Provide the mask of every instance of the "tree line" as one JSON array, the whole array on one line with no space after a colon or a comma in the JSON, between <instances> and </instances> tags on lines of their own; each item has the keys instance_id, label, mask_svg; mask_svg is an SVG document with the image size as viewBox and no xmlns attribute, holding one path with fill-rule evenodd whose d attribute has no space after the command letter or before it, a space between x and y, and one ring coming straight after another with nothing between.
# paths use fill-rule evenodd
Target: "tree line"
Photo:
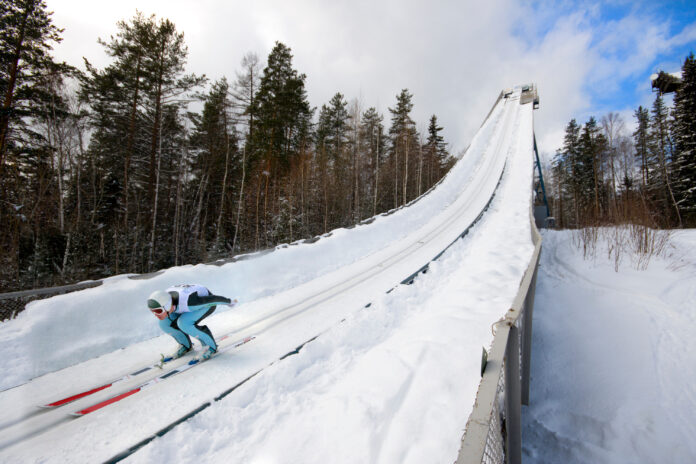
<instances>
[{"instance_id":1,"label":"tree line","mask_svg":"<svg viewBox=\"0 0 696 464\"><path fill-rule=\"evenodd\" d=\"M435 114L430 119L427 134L420 134L412 117L413 95L404 88L389 111L389 128L385 127L384 115L338 92L318 110L310 106L305 86L306 76L293 67L291 48L277 41L264 64L254 52L247 53L233 79L222 78L212 82L203 75L185 72L188 52L183 35L171 21L137 13L133 18L118 22L118 34L99 42L109 57L109 64L100 69L85 59L85 72L53 59L50 49L61 40L62 30L55 26L43 0L8 0L0 12L0 88L2 103L0 118L0 243L3 248L0 264L0 290L8 291L98 278L121 273L143 273L174 265L209 261L314 236L351 225L411 201L435 184L453 164ZM199 111L190 111L193 102L198 102Z\"/></svg>"},{"instance_id":2,"label":"tree line","mask_svg":"<svg viewBox=\"0 0 696 464\"><path fill-rule=\"evenodd\" d=\"M655 228L696 227L696 67L693 52L685 60L682 67L682 85L675 91L673 108L668 107L659 91L650 109L641 106L635 110L636 128L632 134L627 133L625 123L617 113L610 113L597 121L593 116L582 126L573 118L566 127L563 147L557 151L551 166L552 208L558 228L573 228L612 224L633 223Z\"/></svg>"}]
</instances>

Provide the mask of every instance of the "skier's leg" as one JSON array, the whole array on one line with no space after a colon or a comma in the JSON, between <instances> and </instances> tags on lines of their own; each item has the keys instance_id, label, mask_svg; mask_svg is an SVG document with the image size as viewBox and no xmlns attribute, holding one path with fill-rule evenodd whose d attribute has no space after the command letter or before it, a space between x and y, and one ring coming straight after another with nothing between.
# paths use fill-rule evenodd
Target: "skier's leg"
<instances>
[{"instance_id":1,"label":"skier's leg","mask_svg":"<svg viewBox=\"0 0 696 464\"><path fill-rule=\"evenodd\" d=\"M206 317L213 313L215 309L214 306L210 308L206 308L182 314L179 318L178 323L180 329L187 334L196 337L203 344L215 350L217 349L217 345L211 332L207 326L198 326L197 324Z\"/></svg>"},{"instance_id":2,"label":"skier's leg","mask_svg":"<svg viewBox=\"0 0 696 464\"><path fill-rule=\"evenodd\" d=\"M195 322L195 327L204 332L210 336L210 338L214 340L213 334L207 326L202 326L200 325L201 321L210 315L215 311L216 307L217 306L212 306Z\"/></svg>"},{"instance_id":3,"label":"skier's leg","mask_svg":"<svg viewBox=\"0 0 696 464\"><path fill-rule=\"evenodd\" d=\"M191 341L189 335L183 331L179 328L178 323L180 318L173 321L167 318L159 321L159 325L162 330L166 333L170 335L179 343L183 346L187 348L191 348Z\"/></svg>"}]
</instances>

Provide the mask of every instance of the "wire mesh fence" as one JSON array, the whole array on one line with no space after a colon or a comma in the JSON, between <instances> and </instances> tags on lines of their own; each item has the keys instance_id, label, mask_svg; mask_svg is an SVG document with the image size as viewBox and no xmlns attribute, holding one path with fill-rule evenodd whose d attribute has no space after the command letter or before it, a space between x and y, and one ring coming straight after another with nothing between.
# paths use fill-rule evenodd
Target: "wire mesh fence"
<instances>
[{"instance_id":1,"label":"wire mesh fence","mask_svg":"<svg viewBox=\"0 0 696 464\"><path fill-rule=\"evenodd\" d=\"M486 438L483 458L482 462L488 464L502 463L505 459L505 432L504 427L505 421L504 410L504 371L500 376L496 391L496 401L494 401L488 431Z\"/></svg>"},{"instance_id":2,"label":"wire mesh fence","mask_svg":"<svg viewBox=\"0 0 696 464\"><path fill-rule=\"evenodd\" d=\"M0 321L4 321L15 318L21 312L25 309L27 304L33 301L43 299L62 294L94 287L101 285L102 281L91 281L76 284L57 287L27 290L23 291L0 294Z\"/></svg>"}]
</instances>

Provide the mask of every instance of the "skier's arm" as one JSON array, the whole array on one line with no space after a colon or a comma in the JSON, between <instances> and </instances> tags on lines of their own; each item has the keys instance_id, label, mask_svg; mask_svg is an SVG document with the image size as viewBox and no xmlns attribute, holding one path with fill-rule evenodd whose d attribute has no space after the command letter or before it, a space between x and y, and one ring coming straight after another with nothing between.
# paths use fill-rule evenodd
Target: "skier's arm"
<instances>
[{"instance_id":1,"label":"skier's arm","mask_svg":"<svg viewBox=\"0 0 696 464\"><path fill-rule=\"evenodd\" d=\"M189 296L188 301L188 306L191 311L197 310L217 305L228 305L232 303L232 300L223 296L213 295L201 296L196 293L194 293Z\"/></svg>"}]
</instances>

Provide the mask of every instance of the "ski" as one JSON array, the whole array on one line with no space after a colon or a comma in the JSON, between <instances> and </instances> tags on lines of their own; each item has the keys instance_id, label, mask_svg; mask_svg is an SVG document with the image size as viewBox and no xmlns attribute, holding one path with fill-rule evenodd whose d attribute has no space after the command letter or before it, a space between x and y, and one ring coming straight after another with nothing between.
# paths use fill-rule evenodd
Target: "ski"
<instances>
[{"instance_id":1,"label":"ski","mask_svg":"<svg viewBox=\"0 0 696 464\"><path fill-rule=\"evenodd\" d=\"M196 358L166 373L137 386L130 390L110 398L70 414L74 416L80 417L98 410L135 394L141 391L165 380L168 378L192 368L203 363L203 360ZM222 353L239 347L255 339L257 336L248 336L229 345L219 348L217 352L209 359L211 359Z\"/></svg>"},{"instance_id":2,"label":"ski","mask_svg":"<svg viewBox=\"0 0 696 464\"><path fill-rule=\"evenodd\" d=\"M179 358L168 357L164 357L158 362L144 367L99 386L78 393L47 404L39 405L39 407L47 409L56 408L93 394L111 387L116 384L129 380L145 372L158 368L162 368L164 364L168 363L173 360Z\"/></svg>"},{"instance_id":3,"label":"ski","mask_svg":"<svg viewBox=\"0 0 696 464\"><path fill-rule=\"evenodd\" d=\"M80 392L68 397L63 398L47 404L39 405L38 408L49 409L56 408L70 403L93 394L111 387L116 384L133 379L135 377L146 372L157 368L162 369L164 365L176 359L181 359L170 356L165 357L163 354L159 362L144 367L99 386L93 387L87 390ZM225 335L218 339L218 343L230 337L229 335ZM192 351L181 357L192 355Z\"/></svg>"}]
</instances>

